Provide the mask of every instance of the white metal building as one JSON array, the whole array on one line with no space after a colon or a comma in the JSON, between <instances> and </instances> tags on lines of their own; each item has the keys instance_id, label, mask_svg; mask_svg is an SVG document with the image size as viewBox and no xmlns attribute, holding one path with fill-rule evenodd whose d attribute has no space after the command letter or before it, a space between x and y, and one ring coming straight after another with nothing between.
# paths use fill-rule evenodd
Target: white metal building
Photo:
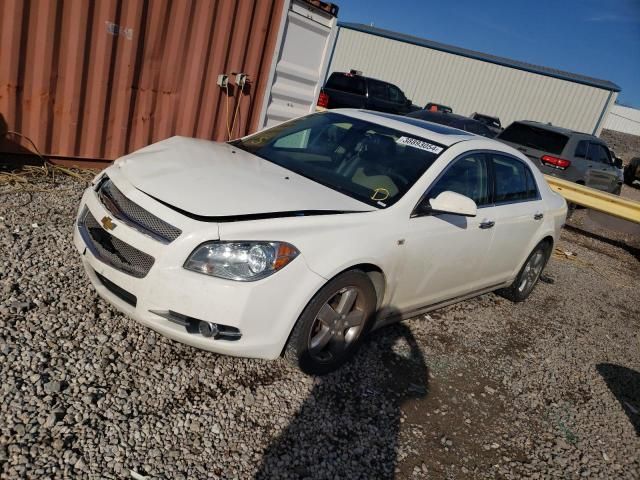
<instances>
[{"instance_id":1,"label":"white metal building","mask_svg":"<svg viewBox=\"0 0 640 480\"><path fill-rule=\"evenodd\" d=\"M339 23L338 33L328 72L358 70L364 75L393 83L399 86L413 103L422 106L429 102L441 103L452 107L455 113L466 115L477 112L498 116L504 127L515 120L535 120L589 133L599 134L609 110L616 100L620 87L611 82L465 49L361 24Z\"/></svg>"},{"instance_id":2,"label":"white metal building","mask_svg":"<svg viewBox=\"0 0 640 480\"><path fill-rule=\"evenodd\" d=\"M612 106L604 124L605 129L616 131L633 135L640 136L640 110L616 104Z\"/></svg>"}]
</instances>

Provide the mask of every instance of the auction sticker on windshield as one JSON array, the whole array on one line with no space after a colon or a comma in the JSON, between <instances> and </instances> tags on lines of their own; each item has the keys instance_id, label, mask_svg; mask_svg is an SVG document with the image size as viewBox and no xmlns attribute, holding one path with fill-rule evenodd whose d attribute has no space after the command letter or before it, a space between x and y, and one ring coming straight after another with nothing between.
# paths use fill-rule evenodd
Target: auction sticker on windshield
<instances>
[{"instance_id":1,"label":"auction sticker on windshield","mask_svg":"<svg viewBox=\"0 0 640 480\"><path fill-rule=\"evenodd\" d=\"M438 154L442 152L443 148L433 144L420 140L413 138L403 136L396 140L396 144L401 144L409 146L434 153L434 154Z\"/></svg>"}]
</instances>

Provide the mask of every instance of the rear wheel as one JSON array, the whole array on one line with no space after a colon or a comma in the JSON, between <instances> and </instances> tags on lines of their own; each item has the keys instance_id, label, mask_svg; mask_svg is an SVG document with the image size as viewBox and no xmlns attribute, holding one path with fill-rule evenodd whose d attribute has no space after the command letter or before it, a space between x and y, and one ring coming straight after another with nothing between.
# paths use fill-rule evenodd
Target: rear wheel
<instances>
[{"instance_id":1,"label":"rear wheel","mask_svg":"<svg viewBox=\"0 0 640 480\"><path fill-rule=\"evenodd\" d=\"M369 328L376 305L376 295L374 287L366 274L360 271L351 271L341 274L327 283L308 304L295 325L285 349L285 358L297 365L306 373L322 375L335 370L351 358L356 351Z\"/></svg>"},{"instance_id":2,"label":"rear wheel","mask_svg":"<svg viewBox=\"0 0 640 480\"><path fill-rule=\"evenodd\" d=\"M520 302L525 300L530 294L538 281L543 270L551 254L551 242L543 241L536 246L529 256L512 285L504 289L500 289L496 293L514 302Z\"/></svg>"}]
</instances>

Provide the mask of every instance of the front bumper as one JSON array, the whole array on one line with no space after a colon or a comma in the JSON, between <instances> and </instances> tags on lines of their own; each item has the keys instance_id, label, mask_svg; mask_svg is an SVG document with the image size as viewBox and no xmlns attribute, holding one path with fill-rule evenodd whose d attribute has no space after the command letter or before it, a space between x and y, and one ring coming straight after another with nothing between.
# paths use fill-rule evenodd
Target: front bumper
<instances>
[{"instance_id":1,"label":"front bumper","mask_svg":"<svg viewBox=\"0 0 640 480\"><path fill-rule=\"evenodd\" d=\"M162 218L162 209L167 209L173 223L184 232L167 246L116 220L117 228L107 233L155 258L153 265L144 278L138 278L117 269L94 256L80 232L77 220L74 226L74 243L81 255L83 264L89 278L99 295L129 317L167 337L198 348L222 354L270 359L276 358L280 355L292 328L307 303L326 280L310 270L301 255L280 271L267 278L254 282L238 282L211 277L186 270L181 266L198 244L217 238L217 225L174 217L177 213L142 195L122 179L118 179L118 187L140 205ZM242 336L238 339L207 338L154 312L175 312L192 318L237 328ZM93 188L88 188L83 196L78 216L86 209L97 219L112 215L102 204ZM118 288L135 297L135 307L126 295L114 293ZM115 182L114 175L108 173Z\"/></svg>"}]
</instances>

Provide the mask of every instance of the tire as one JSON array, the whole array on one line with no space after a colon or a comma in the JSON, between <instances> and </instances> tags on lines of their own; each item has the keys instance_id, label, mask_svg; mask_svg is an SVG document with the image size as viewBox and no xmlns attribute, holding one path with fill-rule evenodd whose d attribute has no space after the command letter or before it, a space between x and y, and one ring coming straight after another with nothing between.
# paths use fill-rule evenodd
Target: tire
<instances>
[{"instance_id":1,"label":"tire","mask_svg":"<svg viewBox=\"0 0 640 480\"><path fill-rule=\"evenodd\" d=\"M313 375L322 375L336 370L354 355L370 328L377 303L375 288L366 273L358 270L352 270L339 275L323 286L308 304L294 326L284 351L284 357L299 368L305 373Z\"/></svg>"},{"instance_id":2,"label":"tire","mask_svg":"<svg viewBox=\"0 0 640 480\"><path fill-rule=\"evenodd\" d=\"M528 257L513 283L509 287L495 291L497 294L514 302L522 302L529 296L539 279L551 254L551 243L547 241L541 241L533 250Z\"/></svg>"}]
</instances>

